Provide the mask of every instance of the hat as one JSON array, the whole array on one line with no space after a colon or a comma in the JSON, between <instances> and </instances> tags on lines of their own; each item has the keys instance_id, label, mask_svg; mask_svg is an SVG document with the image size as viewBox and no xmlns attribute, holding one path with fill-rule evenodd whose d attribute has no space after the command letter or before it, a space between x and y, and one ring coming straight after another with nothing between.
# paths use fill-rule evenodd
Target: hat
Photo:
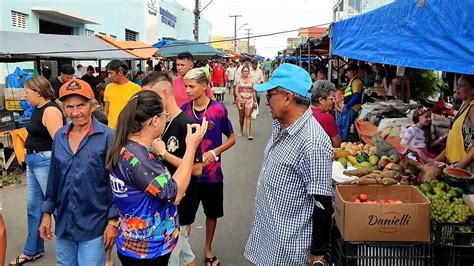
<instances>
[{"instance_id":1,"label":"hat","mask_svg":"<svg viewBox=\"0 0 474 266\"><path fill-rule=\"evenodd\" d=\"M272 76L267 83L255 86L255 91L267 91L273 89L277 87L281 87L287 90L309 99L311 98L311 94L310 90L312 85L311 77L310 77L309 73L302 68L293 64L285 63L280 66L274 71Z\"/></svg>"},{"instance_id":2,"label":"hat","mask_svg":"<svg viewBox=\"0 0 474 266\"><path fill-rule=\"evenodd\" d=\"M90 100L94 99L94 94L89 84L86 82L82 80L78 79L74 79L67 82L62 85L59 91L59 100L64 100L62 99L66 96L73 95L79 95L84 97Z\"/></svg>"}]
</instances>

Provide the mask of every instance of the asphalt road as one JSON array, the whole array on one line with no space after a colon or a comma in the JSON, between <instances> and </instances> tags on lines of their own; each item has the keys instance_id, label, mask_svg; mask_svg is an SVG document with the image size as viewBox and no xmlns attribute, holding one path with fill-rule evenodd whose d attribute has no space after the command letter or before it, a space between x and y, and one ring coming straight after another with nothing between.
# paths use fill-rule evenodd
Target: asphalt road
<instances>
[{"instance_id":1,"label":"asphalt road","mask_svg":"<svg viewBox=\"0 0 474 266\"><path fill-rule=\"evenodd\" d=\"M215 255L220 259L222 265L252 265L243 257L243 252L252 224L256 186L256 182L260 169L263 156L263 151L271 132L271 120L268 107L263 104L267 101L263 96L260 108L260 114L256 120L252 121L253 133L254 140L248 140L244 137L237 137L237 143L229 150L223 154L224 188L224 217L219 219L213 247ZM7 263L21 253L26 236L26 188L23 177L23 183L14 187L0 188L0 198L3 203L3 215L7 228L8 237L7 256ZM198 265L205 265L204 261L203 250L205 238L205 218L200 207L196 221L192 226L191 239L191 245L196 256ZM55 265L55 247L54 240L46 243L47 252L44 257L35 262L27 265ZM231 99L226 95L225 103L237 136L238 130L238 113L236 107L231 104ZM119 261L114 250L114 259L115 265L120 265Z\"/></svg>"}]
</instances>

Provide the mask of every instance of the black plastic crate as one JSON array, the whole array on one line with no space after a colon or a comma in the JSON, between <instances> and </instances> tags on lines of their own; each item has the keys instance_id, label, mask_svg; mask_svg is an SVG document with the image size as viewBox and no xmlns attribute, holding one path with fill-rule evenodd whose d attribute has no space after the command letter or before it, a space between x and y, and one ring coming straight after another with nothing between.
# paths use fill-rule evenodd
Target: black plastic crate
<instances>
[{"instance_id":1,"label":"black plastic crate","mask_svg":"<svg viewBox=\"0 0 474 266\"><path fill-rule=\"evenodd\" d=\"M331 261L338 266L379 266L383 265L398 266L432 266L434 257L433 246L429 243L407 242L350 242L342 240L337 229L335 229L333 235Z\"/></svg>"},{"instance_id":2,"label":"black plastic crate","mask_svg":"<svg viewBox=\"0 0 474 266\"><path fill-rule=\"evenodd\" d=\"M13 112L8 112L8 111L6 112L0 112L0 131L3 131L12 130L16 128L15 120Z\"/></svg>"},{"instance_id":3,"label":"black plastic crate","mask_svg":"<svg viewBox=\"0 0 474 266\"><path fill-rule=\"evenodd\" d=\"M431 239L432 243L436 246L440 246L461 247L471 248L472 253L474 253L474 224L471 222L467 224L440 223L433 221L431 225Z\"/></svg>"},{"instance_id":4,"label":"black plastic crate","mask_svg":"<svg viewBox=\"0 0 474 266\"><path fill-rule=\"evenodd\" d=\"M434 248L435 252L434 266L474 266L474 249L467 247L459 247L439 246Z\"/></svg>"}]
</instances>

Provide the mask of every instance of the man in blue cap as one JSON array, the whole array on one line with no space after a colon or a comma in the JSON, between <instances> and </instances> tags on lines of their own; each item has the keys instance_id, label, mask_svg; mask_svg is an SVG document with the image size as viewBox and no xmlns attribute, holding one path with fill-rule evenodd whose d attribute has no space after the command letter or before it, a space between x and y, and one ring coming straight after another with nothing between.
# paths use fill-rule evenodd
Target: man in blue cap
<instances>
[{"instance_id":1,"label":"man in blue cap","mask_svg":"<svg viewBox=\"0 0 474 266\"><path fill-rule=\"evenodd\" d=\"M270 108L273 120L272 134L266 148L258 182L253 227L245 249L245 257L254 264L263 265L324 265L324 255L328 253L329 235L333 210L331 199L333 193L331 177L333 152L330 139L312 115L309 105L311 96L310 89L312 84L310 76L304 69L292 64L283 64L274 71L268 83L255 86L256 91L266 91L267 104Z\"/></svg>"}]
</instances>

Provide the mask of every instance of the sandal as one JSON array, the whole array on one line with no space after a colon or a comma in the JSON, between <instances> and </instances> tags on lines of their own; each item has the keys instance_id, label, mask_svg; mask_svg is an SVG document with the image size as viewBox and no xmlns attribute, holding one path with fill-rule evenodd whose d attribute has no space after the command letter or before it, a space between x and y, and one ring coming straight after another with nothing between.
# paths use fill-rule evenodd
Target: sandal
<instances>
[{"instance_id":1,"label":"sandal","mask_svg":"<svg viewBox=\"0 0 474 266\"><path fill-rule=\"evenodd\" d=\"M27 256L23 254L21 254L15 259L15 263L13 264L11 263L8 265L13 266L23 265L27 263L32 262L42 257L45 254L40 254L30 257Z\"/></svg>"},{"instance_id":2,"label":"sandal","mask_svg":"<svg viewBox=\"0 0 474 266\"><path fill-rule=\"evenodd\" d=\"M249 140L253 140L253 137L252 136L248 136L247 139Z\"/></svg>"},{"instance_id":3,"label":"sandal","mask_svg":"<svg viewBox=\"0 0 474 266\"><path fill-rule=\"evenodd\" d=\"M218 260L216 256L215 256L211 258L205 258L205 260L206 266L209 264L210 264L210 266L220 266L220 262ZM215 265L214 264L217 260L217 264Z\"/></svg>"}]
</instances>

